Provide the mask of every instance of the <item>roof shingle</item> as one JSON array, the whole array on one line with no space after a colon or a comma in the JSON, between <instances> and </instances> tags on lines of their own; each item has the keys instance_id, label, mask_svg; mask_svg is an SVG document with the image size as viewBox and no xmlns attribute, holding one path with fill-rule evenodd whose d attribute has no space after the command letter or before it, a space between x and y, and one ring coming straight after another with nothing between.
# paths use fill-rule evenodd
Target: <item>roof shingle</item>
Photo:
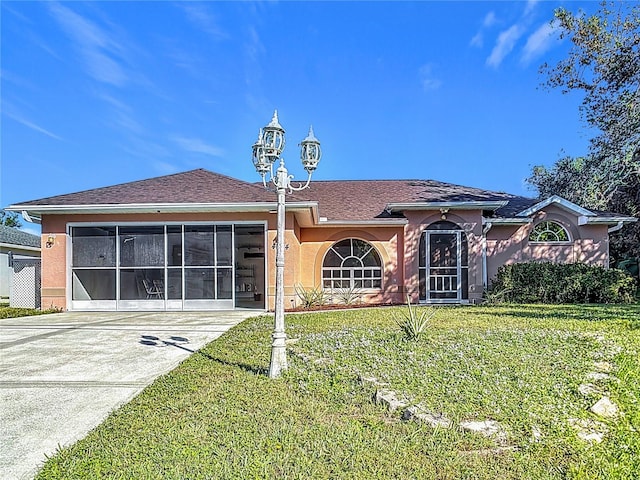
<instances>
[{"instance_id":1,"label":"roof shingle","mask_svg":"<svg viewBox=\"0 0 640 480\"><path fill-rule=\"evenodd\" d=\"M309 189L290 195L288 201L318 202L320 216L329 220L348 221L371 220L387 216L384 208L390 203L456 202L485 201L509 201L508 205L498 210L496 215L511 216L536 203L534 199L431 180L342 180L338 181L312 181ZM30 201L22 203L20 207L53 206L160 204L194 204L273 203L276 199L274 194L266 190L261 183L250 183L203 169L198 169L180 173Z\"/></svg>"},{"instance_id":2,"label":"roof shingle","mask_svg":"<svg viewBox=\"0 0 640 480\"><path fill-rule=\"evenodd\" d=\"M273 201L273 195L260 186L203 169L197 169L185 172L88 190L25 202L21 204L26 206L35 205L58 205L62 206L83 205L161 204L267 202Z\"/></svg>"},{"instance_id":3,"label":"roof shingle","mask_svg":"<svg viewBox=\"0 0 640 480\"><path fill-rule=\"evenodd\" d=\"M9 227L4 225L0 225L0 243L18 246L22 246L41 248L41 241L39 236L28 233L15 228Z\"/></svg>"}]
</instances>

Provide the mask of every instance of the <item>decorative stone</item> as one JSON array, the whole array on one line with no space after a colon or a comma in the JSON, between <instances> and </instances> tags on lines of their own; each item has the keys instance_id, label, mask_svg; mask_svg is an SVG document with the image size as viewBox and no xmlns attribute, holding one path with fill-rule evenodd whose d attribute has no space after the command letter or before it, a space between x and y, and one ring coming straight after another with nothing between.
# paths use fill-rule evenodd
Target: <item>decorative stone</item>
<instances>
[{"instance_id":1,"label":"decorative stone","mask_svg":"<svg viewBox=\"0 0 640 480\"><path fill-rule=\"evenodd\" d=\"M588 380L600 381L607 380L611 379L611 376L606 373L600 372L591 372L586 375L586 376Z\"/></svg>"},{"instance_id":2,"label":"decorative stone","mask_svg":"<svg viewBox=\"0 0 640 480\"><path fill-rule=\"evenodd\" d=\"M603 361L599 361L601 362L594 362L594 368L599 372L610 373L613 369L613 365L609 362Z\"/></svg>"},{"instance_id":3,"label":"decorative stone","mask_svg":"<svg viewBox=\"0 0 640 480\"><path fill-rule=\"evenodd\" d=\"M491 420L486 420L484 421L466 421L460 423L460 427L464 430L480 434L486 437L491 437L503 444L506 440L506 433L498 422Z\"/></svg>"},{"instance_id":4,"label":"decorative stone","mask_svg":"<svg viewBox=\"0 0 640 480\"><path fill-rule=\"evenodd\" d=\"M360 376L359 379L360 383L364 386L373 386L378 387L389 386L389 383L381 382L380 383L376 377L366 377Z\"/></svg>"},{"instance_id":5,"label":"decorative stone","mask_svg":"<svg viewBox=\"0 0 640 480\"><path fill-rule=\"evenodd\" d=\"M447 419L442 413L433 413L429 412L419 405L408 407L403 413L402 420L415 420L428 425L434 428L451 428L452 424L451 420Z\"/></svg>"},{"instance_id":6,"label":"decorative stone","mask_svg":"<svg viewBox=\"0 0 640 480\"><path fill-rule=\"evenodd\" d=\"M604 437L604 433L600 432L595 432L585 431L579 430L581 431L578 431L577 435L580 439L584 441L588 441L597 443L601 443Z\"/></svg>"},{"instance_id":7,"label":"decorative stone","mask_svg":"<svg viewBox=\"0 0 640 480\"><path fill-rule=\"evenodd\" d=\"M405 401L401 400L396 397L396 392L389 390L381 389L375 391L373 398L374 402L377 404L386 406L389 411L393 412L400 408L404 408L407 407L407 403Z\"/></svg>"},{"instance_id":8,"label":"decorative stone","mask_svg":"<svg viewBox=\"0 0 640 480\"><path fill-rule=\"evenodd\" d=\"M313 361L314 364L319 365L323 365L332 364L333 362L334 361L330 358L325 357L321 358L318 358Z\"/></svg>"},{"instance_id":9,"label":"decorative stone","mask_svg":"<svg viewBox=\"0 0 640 480\"><path fill-rule=\"evenodd\" d=\"M599 443L602 441L607 431L606 427L603 423L587 419L576 419L574 418L569 420L570 425L576 430L578 438L584 441Z\"/></svg>"},{"instance_id":10,"label":"decorative stone","mask_svg":"<svg viewBox=\"0 0 640 480\"><path fill-rule=\"evenodd\" d=\"M610 400L607 396L603 396L599 401L590 408L590 411L602 417L609 418L615 418L618 416L619 412L617 405Z\"/></svg>"},{"instance_id":11,"label":"decorative stone","mask_svg":"<svg viewBox=\"0 0 640 480\"><path fill-rule=\"evenodd\" d=\"M588 384L582 384L578 387L578 391L581 395L586 396L597 396L602 394L602 391L599 389L594 385L590 383L586 383Z\"/></svg>"}]
</instances>

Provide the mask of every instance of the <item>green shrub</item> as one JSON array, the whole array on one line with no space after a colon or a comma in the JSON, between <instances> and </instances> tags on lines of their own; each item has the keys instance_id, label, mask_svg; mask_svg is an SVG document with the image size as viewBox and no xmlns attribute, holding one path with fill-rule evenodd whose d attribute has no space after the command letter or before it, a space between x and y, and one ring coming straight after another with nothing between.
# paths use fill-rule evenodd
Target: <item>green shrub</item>
<instances>
[{"instance_id":1,"label":"green shrub","mask_svg":"<svg viewBox=\"0 0 640 480\"><path fill-rule=\"evenodd\" d=\"M635 280L623 271L578 263L572 264L558 264L546 262L530 262L507 265L500 267L489 291L488 299L495 302L530 303L633 303L637 286Z\"/></svg>"}]
</instances>

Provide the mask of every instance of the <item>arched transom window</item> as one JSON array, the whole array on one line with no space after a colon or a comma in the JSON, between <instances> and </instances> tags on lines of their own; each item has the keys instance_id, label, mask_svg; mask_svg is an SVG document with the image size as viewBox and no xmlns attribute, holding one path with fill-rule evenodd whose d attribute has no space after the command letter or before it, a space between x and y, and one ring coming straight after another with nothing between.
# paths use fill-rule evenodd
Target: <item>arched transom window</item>
<instances>
[{"instance_id":1,"label":"arched transom window","mask_svg":"<svg viewBox=\"0 0 640 480\"><path fill-rule=\"evenodd\" d=\"M536 224L529 236L529 241L534 242L568 242L570 239L568 232L561 224L553 221L544 221Z\"/></svg>"},{"instance_id":2,"label":"arched transom window","mask_svg":"<svg viewBox=\"0 0 640 480\"><path fill-rule=\"evenodd\" d=\"M322 272L323 288L327 289L342 288L381 288L382 278L382 268L380 256L373 246L367 242L359 239L345 239L334 244L325 255Z\"/></svg>"}]
</instances>

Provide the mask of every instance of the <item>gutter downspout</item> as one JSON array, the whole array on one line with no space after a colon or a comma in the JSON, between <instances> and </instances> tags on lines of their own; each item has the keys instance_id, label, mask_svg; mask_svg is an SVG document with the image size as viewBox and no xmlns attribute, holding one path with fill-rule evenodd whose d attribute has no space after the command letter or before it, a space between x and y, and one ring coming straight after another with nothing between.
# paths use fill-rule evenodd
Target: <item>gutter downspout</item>
<instances>
[{"instance_id":1,"label":"gutter downspout","mask_svg":"<svg viewBox=\"0 0 640 480\"><path fill-rule=\"evenodd\" d=\"M22 210L21 214L24 220L30 223L41 224L41 218L33 216L33 217L29 215L29 214L26 210Z\"/></svg>"},{"instance_id":2,"label":"gutter downspout","mask_svg":"<svg viewBox=\"0 0 640 480\"><path fill-rule=\"evenodd\" d=\"M619 230L623 227L624 223L623 221L619 221L615 226L609 228L608 231L609 234L615 232Z\"/></svg>"},{"instance_id":3,"label":"gutter downspout","mask_svg":"<svg viewBox=\"0 0 640 480\"><path fill-rule=\"evenodd\" d=\"M492 222L488 222L484 224L482 232L482 272L483 286L485 290L488 288L488 283L487 260L487 240L486 235L492 227Z\"/></svg>"}]
</instances>

